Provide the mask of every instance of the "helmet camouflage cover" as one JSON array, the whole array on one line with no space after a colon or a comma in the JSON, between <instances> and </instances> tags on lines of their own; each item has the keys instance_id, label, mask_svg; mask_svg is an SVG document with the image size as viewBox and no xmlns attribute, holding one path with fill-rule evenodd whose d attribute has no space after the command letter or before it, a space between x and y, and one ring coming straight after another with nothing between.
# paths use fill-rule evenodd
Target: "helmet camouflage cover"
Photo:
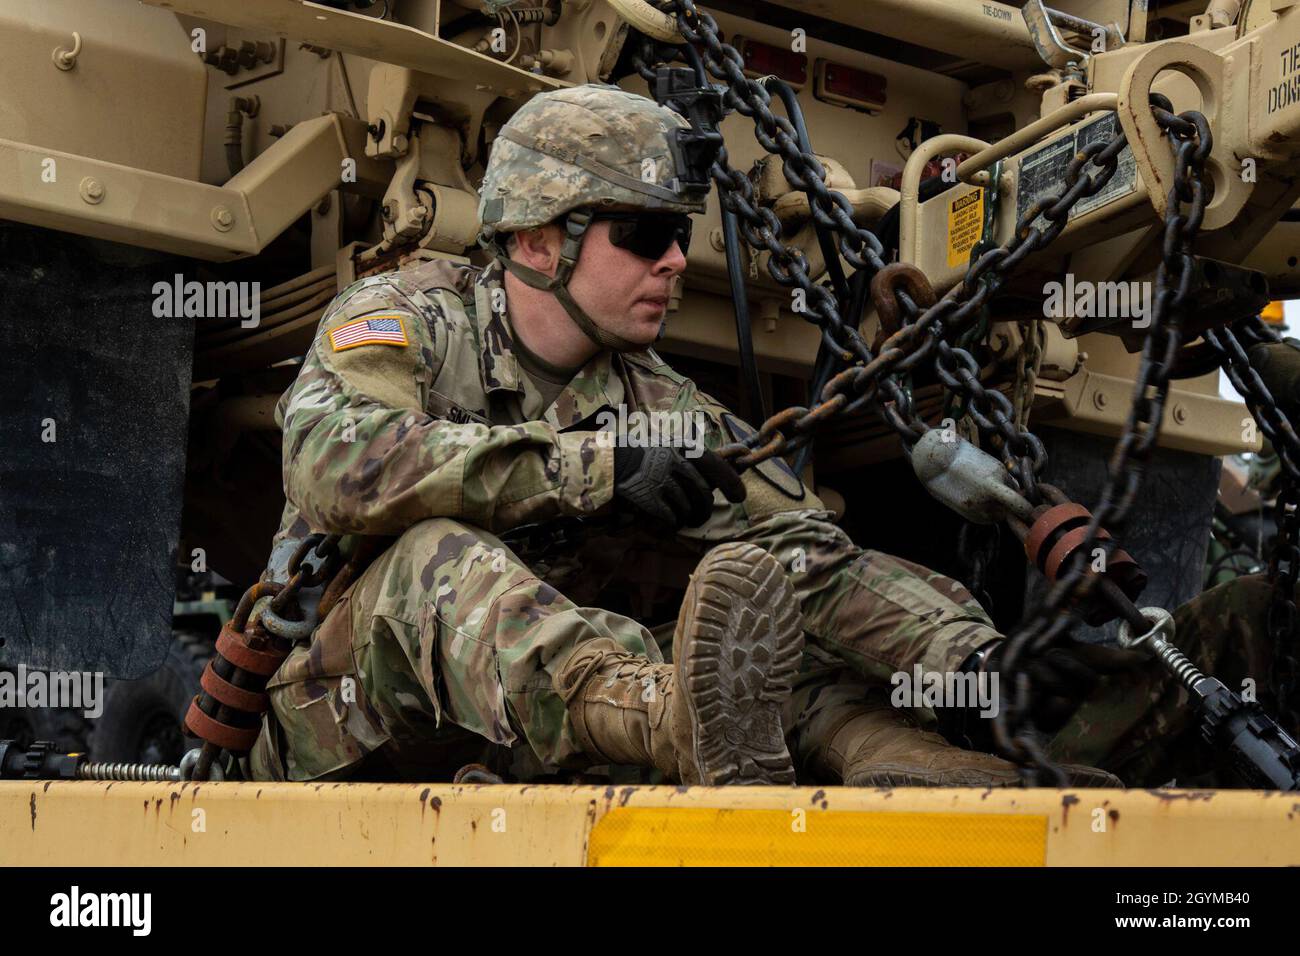
<instances>
[{"instance_id":1,"label":"helmet camouflage cover","mask_svg":"<svg viewBox=\"0 0 1300 956\"><path fill-rule=\"evenodd\" d=\"M494 143L482 185L479 210L484 239L550 223L576 208L607 209L651 209L685 213L703 213L704 203L681 189L682 160L676 130L690 128L683 116L644 97L607 84L588 84L536 94L503 126Z\"/></svg>"}]
</instances>

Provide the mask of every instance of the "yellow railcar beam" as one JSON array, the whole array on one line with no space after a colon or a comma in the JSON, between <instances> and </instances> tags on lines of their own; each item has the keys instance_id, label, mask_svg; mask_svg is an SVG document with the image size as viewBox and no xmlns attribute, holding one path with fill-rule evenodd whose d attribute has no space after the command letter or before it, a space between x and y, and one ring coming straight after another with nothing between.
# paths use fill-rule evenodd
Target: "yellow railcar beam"
<instances>
[{"instance_id":1,"label":"yellow railcar beam","mask_svg":"<svg viewBox=\"0 0 1300 956\"><path fill-rule=\"evenodd\" d=\"M1300 804L1293 795L1240 791L978 790L500 786L394 784L118 783L0 782L0 865L718 865L1153 866L1294 865L1300 862Z\"/></svg>"}]
</instances>

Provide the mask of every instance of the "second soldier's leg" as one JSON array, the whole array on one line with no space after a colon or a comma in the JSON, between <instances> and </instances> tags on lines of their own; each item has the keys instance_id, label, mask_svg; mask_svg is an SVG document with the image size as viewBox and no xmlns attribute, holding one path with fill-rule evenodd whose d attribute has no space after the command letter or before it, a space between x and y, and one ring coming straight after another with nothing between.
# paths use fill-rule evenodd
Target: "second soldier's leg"
<instances>
[{"instance_id":1,"label":"second soldier's leg","mask_svg":"<svg viewBox=\"0 0 1300 956\"><path fill-rule=\"evenodd\" d=\"M862 677L887 683L895 672L911 673L916 665L928 672L955 672L977 649L1001 637L978 602L959 582L906 560L856 546L810 488L803 486L788 466L776 459L742 472L746 501L732 505L716 494L714 513L705 525L678 533L683 541L699 547L722 541L742 541L758 545L774 556L789 573L801 607L804 629L809 641L829 651ZM688 396L682 398L705 415L705 443L713 448L736 439L736 419L722 408Z\"/></svg>"},{"instance_id":2,"label":"second soldier's leg","mask_svg":"<svg viewBox=\"0 0 1300 956\"><path fill-rule=\"evenodd\" d=\"M807 509L753 514L754 502L731 506L702 529L703 540L729 539L757 544L776 557L788 571L801 607L804 629L809 641L834 655L860 676L887 684L895 673L912 674L916 665L926 672L955 672L979 648L1001 637L982 607L960 582L903 559L858 547L831 520L828 512ZM746 484L751 498L772 494L746 472Z\"/></svg>"},{"instance_id":3,"label":"second soldier's leg","mask_svg":"<svg viewBox=\"0 0 1300 956\"><path fill-rule=\"evenodd\" d=\"M803 668L792 695L787 720L789 746L802 782L866 786L1017 786L1020 778L1016 766L996 757L955 747L937 734L923 730L908 710L893 707L888 687L869 685L817 647L806 650Z\"/></svg>"},{"instance_id":4,"label":"second soldier's leg","mask_svg":"<svg viewBox=\"0 0 1300 956\"><path fill-rule=\"evenodd\" d=\"M1052 742L1050 753L1055 759L1091 762L1120 775L1131 786L1155 787L1174 779L1190 784L1200 778L1208 785L1215 782L1215 758L1200 740L1199 719L1186 691L1157 661L1152 660L1131 671L1107 677ZM1238 693L1251 692L1267 713L1282 722L1283 729L1293 734L1298 730L1279 712L1271 684L1274 662L1267 620L1272 588L1262 575L1240 577L1205 591L1174 611L1174 643L1203 671Z\"/></svg>"},{"instance_id":5,"label":"second soldier's leg","mask_svg":"<svg viewBox=\"0 0 1300 956\"><path fill-rule=\"evenodd\" d=\"M1022 780L1017 766L996 756L955 747L937 733L923 729L908 707L899 707L887 688L866 683L817 647L805 652L804 668L797 680L786 720L790 748L803 782L841 784L849 786L958 786L1001 787L1018 786ZM1118 786L1119 781L1090 767L1068 765L1064 768L1072 786Z\"/></svg>"}]
</instances>

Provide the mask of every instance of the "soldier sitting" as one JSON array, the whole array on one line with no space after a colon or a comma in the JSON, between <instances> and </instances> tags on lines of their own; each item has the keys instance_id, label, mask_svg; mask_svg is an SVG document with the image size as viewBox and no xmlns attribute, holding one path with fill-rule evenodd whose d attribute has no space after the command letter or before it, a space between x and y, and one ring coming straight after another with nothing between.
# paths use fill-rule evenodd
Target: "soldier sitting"
<instances>
[{"instance_id":1,"label":"soldier sitting","mask_svg":"<svg viewBox=\"0 0 1300 956\"><path fill-rule=\"evenodd\" d=\"M295 383L280 401L286 505L276 556L312 530L394 538L270 682L272 708L249 762L257 778L303 780L444 773L487 749L511 749L540 773L602 765L640 765L686 783L793 783L796 769L820 781L862 785L926 784L1015 785L1017 768L995 756L954 747L879 694L896 671L958 672L1004 639L961 584L912 563L853 545L812 491L778 458L738 475L713 450L753 432L653 351L703 197L685 190L676 135L687 124L676 113L613 86L588 85L537 95L518 111L496 139L480 193L484 240L496 259L484 270L431 261L354 283L331 304ZM593 604L611 579L675 560L694 572L677 620L668 664L651 632L631 618ZM606 516L614 507L638 521L529 565L497 536L554 518ZM599 427L635 413L702 422L701 447L646 446ZM1110 775L1079 766L1069 771L1075 783L1114 784ZM1060 726L1078 700L1057 701L1044 720Z\"/></svg>"}]
</instances>

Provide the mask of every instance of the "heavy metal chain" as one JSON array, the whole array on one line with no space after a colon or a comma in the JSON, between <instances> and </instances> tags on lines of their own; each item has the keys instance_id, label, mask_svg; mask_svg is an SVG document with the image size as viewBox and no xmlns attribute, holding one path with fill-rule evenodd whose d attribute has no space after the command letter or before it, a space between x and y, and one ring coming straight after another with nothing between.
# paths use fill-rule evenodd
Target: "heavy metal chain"
<instances>
[{"instance_id":1,"label":"heavy metal chain","mask_svg":"<svg viewBox=\"0 0 1300 956\"><path fill-rule=\"evenodd\" d=\"M771 210L755 205L749 177L729 167L724 149L711 171L724 205L739 216L746 241L771 253L768 270L779 284L804 288L810 307L806 317L820 328L825 342L853 365L831 379L822 391L822 402L811 409L795 406L774 415L749 439L721 450L737 467L746 468L801 447L824 420L874 406L909 448L929 427L914 411L903 377L924 360L937 357L936 372L945 385L965 397L968 412L983 433L999 436L1002 456L1027 498L1037 502L1035 478L1047 459L1040 440L1016 427L1014 407L1001 391L985 388L978 378L979 365L969 352L951 343L974 324L1013 268L1061 234L1076 203L1102 190L1113 176L1126 141L1122 133L1110 142L1088 144L1068 167L1065 190L1037 202L1019 222L1014 236L1005 246L988 251L974 263L964 282L924 312L904 288L893 289L903 324L874 354L852 326L842 320L831 292L811 281L802 254L780 242L780 224ZM716 22L689 0L674 0L680 30L689 42L703 45L706 70L726 82L725 104L754 120L756 137L766 150L782 158L791 184L810 193L814 219L839 236L842 255L851 263L874 274L884 267L879 239L852 221L850 204L841 194L824 186L824 169L814 156L799 149L790 123L769 110L770 95L762 85L745 76L740 52L719 40ZM1088 165L1097 171L1085 176Z\"/></svg>"},{"instance_id":2,"label":"heavy metal chain","mask_svg":"<svg viewBox=\"0 0 1300 956\"><path fill-rule=\"evenodd\" d=\"M1022 339L1021 346L1018 352L1016 374L1012 398L1014 413L1013 421L1020 430L1026 430L1032 408L1036 380L1040 371L1044 350L1044 330L1038 321L1026 321L1017 323Z\"/></svg>"},{"instance_id":3,"label":"heavy metal chain","mask_svg":"<svg viewBox=\"0 0 1300 956\"><path fill-rule=\"evenodd\" d=\"M1234 326L1208 330L1203 337L1218 355L1223 369L1238 392L1242 395L1264 434L1269 440L1278 455L1283 475L1294 483L1300 483L1300 439L1287 417L1278 407L1266 385L1251 364L1241 338L1253 339L1250 344L1263 341L1276 341L1277 337L1257 316L1238 323Z\"/></svg>"},{"instance_id":4,"label":"heavy metal chain","mask_svg":"<svg viewBox=\"0 0 1300 956\"><path fill-rule=\"evenodd\" d=\"M204 741L191 774L194 781L208 780L213 763L228 743L219 743L220 738L191 723L198 718L228 732L241 733L247 725L238 723L261 716L246 705L223 702L226 698L207 682L207 674L212 673L224 686L227 682L236 690L260 692L265 686L268 672L247 673L227 657L233 650L221 646L229 627L242 638L246 633L253 643L244 645L246 653L283 658L293 643L309 639L318 622L315 604L305 599L304 591L326 583L334 576L342 559L340 548L341 534L312 533L299 542L287 565L288 580L284 582L261 581L255 584L245 592L217 642L215 655L207 668L202 690L195 700L185 721L187 732L203 736Z\"/></svg>"},{"instance_id":5,"label":"heavy metal chain","mask_svg":"<svg viewBox=\"0 0 1300 956\"><path fill-rule=\"evenodd\" d=\"M1111 141L1086 144L1070 162L1062 192L1037 201L1020 219L1009 243L979 255L960 284L924 311L902 286L892 289L903 322L874 355L854 329L842 321L830 291L812 284L801 254L784 246L774 213L755 206L748 178L729 167L724 150L711 170L724 206L740 216L746 241L773 254L767 268L777 283L805 288L811 306L809 319L821 329L823 340L854 364L830 379L815 408L790 407L769 418L752 438L720 450L740 469L800 447L823 421L873 405L909 447L929 427L912 411L909 394L899 379L929 357L942 383L965 397L967 410L984 434L999 437L1003 459L1028 500L1039 501L1035 478L1047 459L1041 442L1018 423L1015 406L1000 392L982 387L975 358L954 343L977 322L1012 270L1061 234L1076 203L1103 190L1114 175L1127 140L1120 132ZM1063 783L1065 775L1045 756L1030 718L1033 690L1027 665L1066 638L1079 620L1073 610L1097 583L1081 557L1095 553L1102 525L1117 531L1132 504L1157 440L1171 371L1182 341L1181 320L1195 272L1191 249L1205 211L1203 169L1211 144L1208 122L1197 112L1176 116L1156 102L1152 112L1177 148L1175 181L1168 198L1162 261L1157 272L1155 302L1134 390L1134 401L1111 460L1110 476L1076 559L1008 643L1001 670L1012 685L1011 703L1000 712L993 729L1000 749L1018 762ZM744 75L741 54L718 39L716 23L690 0L673 0L680 31L690 43L702 44L707 72L726 82L726 105L754 120L759 144L785 160L788 180L809 193L815 221L838 235L843 256L856 266L876 272L884 268L878 239L852 222L847 200L824 186L824 171L814 157L799 150L790 124L770 112L767 90ZM1107 559L1117 538L1100 542Z\"/></svg>"},{"instance_id":6,"label":"heavy metal chain","mask_svg":"<svg viewBox=\"0 0 1300 956\"><path fill-rule=\"evenodd\" d=\"M719 41L716 22L689 0L679 0L677 7L679 28L688 41L705 46L702 64L709 73L724 81L724 106L754 119L756 139L769 152L783 160L785 174L791 185L808 193L813 220L837 236L840 253L855 266L874 274L885 266L883 246L873 232L857 225L852 218L852 206L842 194L825 187L826 171L814 155L800 149L793 125L770 110L771 93L761 84L743 75L743 59L736 49ZM724 206L737 215L742 236L752 248L768 251L767 271L782 287L802 289L805 296L805 317L820 329L825 345L844 362L870 362L874 356L852 322L846 322L830 289L813 281L804 253L781 242L782 227L774 211L757 203L749 176L731 167L725 145L720 143L718 153L709 171ZM878 385L892 407L886 419L910 447L928 428L913 411L910 393L892 376ZM809 441L811 427L833 413L827 408L786 438L780 448L765 455L790 453ZM795 415L781 419L786 428L774 428L764 435L764 444L777 432L786 432ZM654 75L643 63L637 67L649 81ZM739 466L748 468L764 459L758 457Z\"/></svg>"},{"instance_id":7,"label":"heavy metal chain","mask_svg":"<svg viewBox=\"0 0 1300 956\"><path fill-rule=\"evenodd\" d=\"M1175 178L1167 198L1161 262L1157 270L1150 320L1134 385L1132 405L1110 461L1107 481L1086 529L1085 540L1068 569L1049 590L1046 597L1007 642L1002 668L1011 685L1009 697L1004 691L1004 705L994 721L994 737L1001 751L1032 770L1027 774L1031 783L1043 775L1059 787L1066 783L1064 774L1047 756L1033 728L1031 713L1033 689L1028 670L1029 663L1064 641L1077 622L1077 599L1086 597L1101 577L1090 573L1088 562L1100 546L1107 561L1138 491L1149 460L1156 447L1171 376L1183 338L1181 326L1195 271L1192 249L1205 212L1204 164L1213 143L1205 116L1193 111L1176 116L1156 105L1153 116L1176 144ZM1099 531L1104 526L1116 536L1098 541Z\"/></svg>"},{"instance_id":8,"label":"heavy metal chain","mask_svg":"<svg viewBox=\"0 0 1300 956\"><path fill-rule=\"evenodd\" d=\"M674 0L680 32L691 43L704 45L704 63L709 73L725 82L724 99L726 106L754 120L757 141L770 153L784 159L786 177L794 187L809 193L814 221L838 234L841 255L856 268L869 268L873 273L883 267L881 242L871 231L854 223L852 206L843 195L825 186L826 172L817 158L799 147L796 132L790 122L769 109L771 96L763 85L745 75L743 57L735 48L720 41L716 20L698 9L693 0ZM767 216L743 217L757 229L753 237L755 246L766 247L768 236L758 231L764 226L777 237L781 229L774 213L766 209ZM721 172L748 201L752 198L747 179L736 171L721 165ZM774 256L786 259L784 250L772 249ZM789 262L782 262L775 269L783 269Z\"/></svg>"},{"instance_id":9,"label":"heavy metal chain","mask_svg":"<svg viewBox=\"0 0 1300 956\"><path fill-rule=\"evenodd\" d=\"M1251 364L1241 338L1251 339L1255 342L1276 341L1278 337L1260 318L1254 317L1231 327L1207 331L1205 338L1218 355L1224 372L1242 397L1278 456L1281 471L1279 492L1274 505L1274 518L1277 530L1270 557L1268 575L1273 589L1268 618L1274 658L1273 690L1280 709L1287 712L1294 728L1300 720L1300 666L1296 646L1297 609L1295 602L1295 589L1300 573L1300 511L1300 439L1286 415L1278 407L1267 387Z\"/></svg>"}]
</instances>

